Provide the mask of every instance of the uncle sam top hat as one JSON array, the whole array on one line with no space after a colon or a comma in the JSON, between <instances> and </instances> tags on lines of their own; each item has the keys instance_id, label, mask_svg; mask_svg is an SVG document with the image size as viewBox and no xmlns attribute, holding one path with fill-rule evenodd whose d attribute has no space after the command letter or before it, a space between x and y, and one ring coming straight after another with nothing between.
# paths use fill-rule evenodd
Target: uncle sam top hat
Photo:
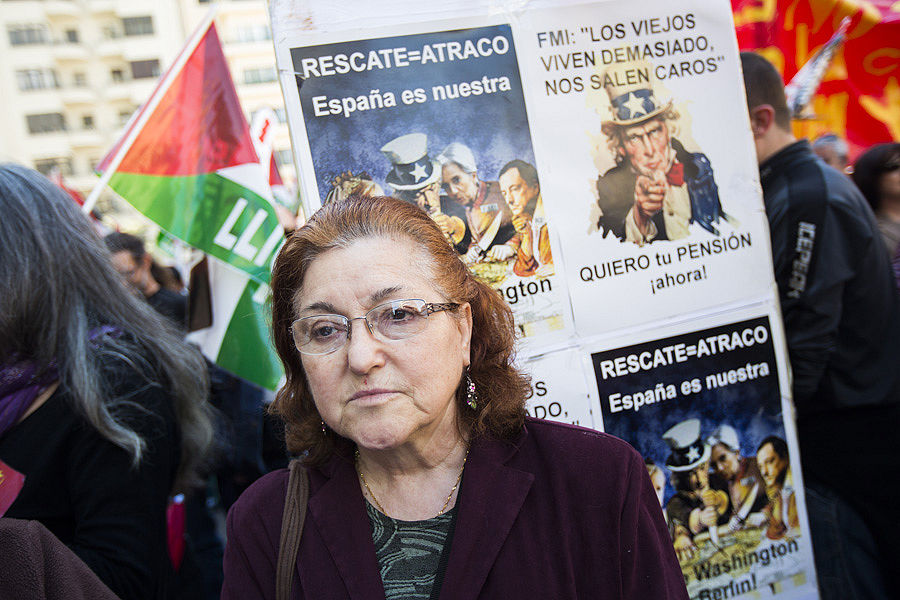
<instances>
[{"instance_id":1,"label":"uncle sam top hat","mask_svg":"<svg viewBox=\"0 0 900 600\"><path fill-rule=\"evenodd\" d=\"M635 125L661 114L672 106L672 100L660 101L656 97L653 85L655 74L652 65L642 60L620 62L606 69L603 75L603 86L609 97L612 118L603 122L604 130L614 125L623 126Z\"/></svg>"},{"instance_id":2,"label":"uncle sam top hat","mask_svg":"<svg viewBox=\"0 0 900 600\"><path fill-rule=\"evenodd\" d=\"M709 445L700 440L700 423L699 419L692 418L681 422L671 428L662 435L663 439L671 449L671 453L665 464L672 472L683 472L692 470L709 459L711 450Z\"/></svg>"},{"instance_id":3,"label":"uncle sam top hat","mask_svg":"<svg viewBox=\"0 0 900 600\"><path fill-rule=\"evenodd\" d=\"M427 135L422 133L412 133L395 138L383 146L380 150L393 165L385 180L394 190L419 190L440 179L441 173L437 164L427 155Z\"/></svg>"}]
</instances>

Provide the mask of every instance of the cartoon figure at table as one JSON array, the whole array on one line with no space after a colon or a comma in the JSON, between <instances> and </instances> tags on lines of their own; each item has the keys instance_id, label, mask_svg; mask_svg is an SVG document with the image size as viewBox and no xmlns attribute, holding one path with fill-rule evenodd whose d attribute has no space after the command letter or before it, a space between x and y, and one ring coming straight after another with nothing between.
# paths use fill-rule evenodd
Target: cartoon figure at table
<instances>
[{"instance_id":1,"label":"cartoon figure at table","mask_svg":"<svg viewBox=\"0 0 900 600\"><path fill-rule=\"evenodd\" d=\"M770 502L766 507L766 514L768 518L768 528L765 535L771 539L782 539L790 529L799 527L799 519L790 466L787 444L783 439L775 436L769 436L760 443L757 452L756 461L766 485L766 493Z\"/></svg>"},{"instance_id":2,"label":"cartoon figure at table","mask_svg":"<svg viewBox=\"0 0 900 600\"><path fill-rule=\"evenodd\" d=\"M509 162L501 168L498 179L502 195L512 211L512 222L517 234L507 244L514 248L516 260L512 270L520 277L536 276L545 277L553 274L553 266L547 222L537 171L534 166L520 159L516 159Z\"/></svg>"},{"instance_id":3,"label":"cartoon figure at table","mask_svg":"<svg viewBox=\"0 0 900 600\"><path fill-rule=\"evenodd\" d=\"M710 446L701 439L701 424L699 419L691 418L678 423L663 434L663 439L669 447L670 454L665 463L671 474L671 482L676 492L666 504L666 515L675 549L680 559L696 550L695 538L705 532L712 542L718 544L718 526L728 524L731 513L727 486L717 474L709 472Z\"/></svg>"},{"instance_id":4,"label":"cartoon figure at table","mask_svg":"<svg viewBox=\"0 0 900 600\"><path fill-rule=\"evenodd\" d=\"M733 531L749 526L758 527L766 521L766 515L762 512L768 503L768 498L765 493L766 487L755 456L745 457L740 454L740 444L737 431L729 425L722 423L709 437L707 442L711 449L710 462L710 470L727 483L732 510L729 527Z\"/></svg>"},{"instance_id":5,"label":"cartoon figure at table","mask_svg":"<svg viewBox=\"0 0 900 600\"><path fill-rule=\"evenodd\" d=\"M488 260L497 262L509 260L516 255L516 248L514 243L510 241L516 233L512 220L512 211L501 193L500 184L496 181L484 181L479 176L475 155L469 147L459 142L453 142L443 149L437 159L441 166L441 177L444 189L449 197L464 209L467 225L471 235L471 240L465 252L465 262L472 263Z\"/></svg>"},{"instance_id":6,"label":"cartoon figure at table","mask_svg":"<svg viewBox=\"0 0 900 600\"><path fill-rule=\"evenodd\" d=\"M382 147L381 151L391 163L391 169L385 179L396 197L416 205L428 214L440 226L445 237L461 255L469 249L471 235L466 224L466 213L463 207L452 199L441 195L441 180L442 172L440 164L429 156L427 146L427 135L423 133L411 133L393 139Z\"/></svg>"}]
</instances>

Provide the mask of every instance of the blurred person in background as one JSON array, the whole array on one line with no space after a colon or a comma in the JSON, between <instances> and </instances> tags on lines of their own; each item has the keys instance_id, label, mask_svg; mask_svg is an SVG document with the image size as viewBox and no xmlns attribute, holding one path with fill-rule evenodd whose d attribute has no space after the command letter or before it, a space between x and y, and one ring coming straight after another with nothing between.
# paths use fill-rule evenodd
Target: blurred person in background
<instances>
[{"instance_id":1,"label":"blurred person in background","mask_svg":"<svg viewBox=\"0 0 900 600\"><path fill-rule=\"evenodd\" d=\"M187 316L187 297L161 285L153 273L154 263L152 256L145 249L143 241L135 235L121 232L112 232L103 239L112 256L112 263L115 269L136 291L140 292L147 301L155 310L169 319L180 328L185 328Z\"/></svg>"},{"instance_id":2,"label":"blurred person in background","mask_svg":"<svg viewBox=\"0 0 900 600\"><path fill-rule=\"evenodd\" d=\"M889 256L893 259L900 246L900 143L887 143L874 146L862 154L855 163L852 177L857 186L862 192L875 214L879 229Z\"/></svg>"},{"instance_id":3,"label":"blurred person in background","mask_svg":"<svg viewBox=\"0 0 900 600\"><path fill-rule=\"evenodd\" d=\"M111 265L110 255L84 215L65 193L36 171L8 163L0 166L0 367L0 455L7 477L14 471L25 478L4 516L40 522L89 566L110 589L123 599L159 599L173 596L173 568L168 555L166 509L169 495L190 489L211 444L213 430L208 406L206 369L200 354L182 342L180 333L127 288Z\"/></svg>"},{"instance_id":4,"label":"blurred person in background","mask_svg":"<svg viewBox=\"0 0 900 600\"><path fill-rule=\"evenodd\" d=\"M185 293L186 289L180 273L174 266L163 265L153 260L151 267L151 273L155 280L164 288L177 294L181 295Z\"/></svg>"},{"instance_id":5,"label":"blurred person in background","mask_svg":"<svg viewBox=\"0 0 900 600\"><path fill-rule=\"evenodd\" d=\"M813 141L812 148L815 154L819 156L824 162L833 168L845 173L849 164L849 148L847 142L835 134L829 133L820 136Z\"/></svg>"},{"instance_id":6,"label":"blurred person in background","mask_svg":"<svg viewBox=\"0 0 900 600\"><path fill-rule=\"evenodd\" d=\"M262 389L231 374L210 361L205 360L210 384L209 399L221 418L216 422L217 458L210 471L201 474L208 480L206 485L184 498L185 520L184 536L186 548L183 560L177 568L180 597L218 599L221 590L224 543L217 523L246 486L269 470L262 456L265 408ZM152 260L141 239L128 233L113 232L103 239L112 256L112 264L128 285L137 292L161 315L165 317L183 333L187 323L188 297L163 285L164 269Z\"/></svg>"}]
</instances>

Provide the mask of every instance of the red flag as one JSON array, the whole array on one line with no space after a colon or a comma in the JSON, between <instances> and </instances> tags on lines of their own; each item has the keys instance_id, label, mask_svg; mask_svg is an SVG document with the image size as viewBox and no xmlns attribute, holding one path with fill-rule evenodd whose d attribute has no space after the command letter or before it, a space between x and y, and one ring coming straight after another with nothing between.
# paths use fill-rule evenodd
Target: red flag
<instances>
[{"instance_id":1,"label":"red flag","mask_svg":"<svg viewBox=\"0 0 900 600\"><path fill-rule=\"evenodd\" d=\"M121 173L138 173L146 175L199 175L257 160L245 118L239 104L224 57L214 23L209 28L149 118L116 170ZM98 166L98 171L104 171L119 148L118 143ZM172 143L175 138L193 143Z\"/></svg>"},{"instance_id":2,"label":"red flag","mask_svg":"<svg viewBox=\"0 0 900 600\"><path fill-rule=\"evenodd\" d=\"M54 167L49 174L49 179L68 194L79 206L83 206L85 199L83 195L75 189L68 187L65 183L61 172L58 167Z\"/></svg>"},{"instance_id":3,"label":"red flag","mask_svg":"<svg viewBox=\"0 0 900 600\"><path fill-rule=\"evenodd\" d=\"M796 133L812 139L825 132L835 133L849 141L852 157L876 143L900 139L900 48L896 42L900 37L900 13L893 9L893 0L731 0L740 49L757 50L774 64L788 82L835 33L844 17L851 19L844 44L836 53L809 107L818 119L802 121L796 125Z\"/></svg>"}]
</instances>

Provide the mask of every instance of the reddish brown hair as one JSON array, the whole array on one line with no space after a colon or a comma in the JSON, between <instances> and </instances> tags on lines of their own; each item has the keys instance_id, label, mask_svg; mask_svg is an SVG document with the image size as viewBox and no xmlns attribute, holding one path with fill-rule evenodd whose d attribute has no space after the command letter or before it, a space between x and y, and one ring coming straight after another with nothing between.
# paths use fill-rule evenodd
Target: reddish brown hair
<instances>
[{"instance_id":1,"label":"reddish brown hair","mask_svg":"<svg viewBox=\"0 0 900 600\"><path fill-rule=\"evenodd\" d=\"M320 416L314 404L299 354L294 345L289 328L295 318L294 299L311 264L327 250L347 247L358 240L371 237L413 240L431 259L436 288L444 292L447 301L470 304L473 318L470 375L477 387L478 405L475 411L466 406L466 390L461 380L456 392L460 427L471 430L472 436L488 435L507 440L522 430L525 414L525 400L530 392L530 379L512 365L515 337L513 315L508 305L498 293L472 275L446 240L437 224L418 207L394 198L352 196L347 199L327 204L288 239L275 261L271 278L274 344L285 369L286 381L270 409L285 420L287 448L293 453L305 452L307 464L321 464L340 448L349 449L351 442L330 431L323 435Z\"/></svg>"}]
</instances>

